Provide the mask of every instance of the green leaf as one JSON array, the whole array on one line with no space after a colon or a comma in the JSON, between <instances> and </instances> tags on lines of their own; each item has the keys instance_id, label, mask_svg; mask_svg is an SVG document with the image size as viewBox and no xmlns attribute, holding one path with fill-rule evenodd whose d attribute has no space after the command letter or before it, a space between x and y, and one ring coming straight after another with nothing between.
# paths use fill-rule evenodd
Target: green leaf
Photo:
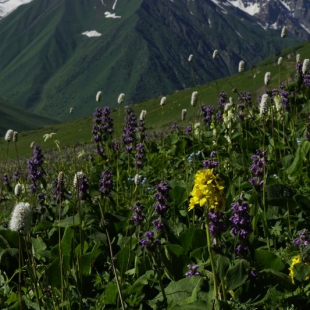
<instances>
[{"instance_id":1,"label":"green leaf","mask_svg":"<svg viewBox=\"0 0 310 310\"><path fill-rule=\"evenodd\" d=\"M80 224L80 218L78 214L74 215L76 216L71 216L66 218L62 220L61 220L59 225L60 227L75 226L79 226ZM54 223L53 227L58 227L58 223Z\"/></svg>"},{"instance_id":2,"label":"green leaf","mask_svg":"<svg viewBox=\"0 0 310 310\"><path fill-rule=\"evenodd\" d=\"M46 260L43 258L48 258L49 256L49 251L46 250L47 246L46 245L43 241L41 237L36 237L38 238L31 238L32 242L33 249L34 253L34 255L39 261L40 259L41 261L42 257L44 262Z\"/></svg>"},{"instance_id":3,"label":"green leaf","mask_svg":"<svg viewBox=\"0 0 310 310\"><path fill-rule=\"evenodd\" d=\"M250 268L250 265L248 261L244 260L238 260L234 267L229 268L226 275L227 281L227 290L233 290L242 285L248 277L248 273Z\"/></svg>"},{"instance_id":4,"label":"green leaf","mask_svg":"<svg viewBox=\"0 0 310 310\"><path fill-rule=\"evenodd\" d=\"M216 270L219 277L220 278L224 278L230 266L230 260L227 256L220 254L216 254L214 257L215 262L216 266Z\"/></svg>"},{"instance_id":5,"label":"green leaf","mask_svg":"<svg viewBox=\"0 0 310 310\"><path fill-rule=\"evenodd\" d=\"M170 310L200 310L213 309L211 307L212 307L211 303L209 303L209 307L208 306L206 302L207 301L201 301L199 300L192 303L185 305L180 305L178 304L168 308Z\"/></svg>"},{"instance_id":6,"label":"green leaf","mask_svg":"<svg viewBox=\"0 0 310 310\"><path fill-rule=\"evenodd\" d=\"M298 176L302 171L303 165L303 157L301 153L301 146L299 145L296 152L294 160L290 167L287 170L287 174L291 176L292 177Z\"/></svg>"},{"instance_id":7,"label":"green leaf","mask_svg":"<svg viewBox=\"0 0 310 310\"><path fill-rule=\"evenodd\" d=\"M82 272L84 275L88 275L91 274L91 270L93 261L101 254L100 245L100 243L96 243L90 253L87 253L82 256Z\"/></svg>"},{"instance_id":8,"label":"green leaf","mask_svg":"<svg viewBox=\"0 0 310 310\"><path fill-rule=\"evenodd\" d=\"M127 247L123 247L115 256L116 260L115 259L115 264L121 275L124 275L125 273L130 267L133 262L135 254L134 256L134 254L129 246L125 246Z\"/></svg>"},{"instance_id":9,"label":"green leaf","mask_svg":"<svg viewBox=\"0 0 310 310\"><path fill-rule=\"evenodd\" d=\"M104 299L105 304L110 304L114 305L116 304L116 300L118 293L117 285L115 283L111 282L110 282L108 286L106 288L104 294L105 298Z\"/></svg>"},{"instance_id":10,"label":"green leaf","mask_svg":"<svg viewBox=\"0 0 310 310\"><path fill-rule=\"evenodd\" d=\"M55 287L60 287L61 281L61 277L59 260L58 256L48 267L46 271L47 279L48 284Z\"/></svg>"},{"instance_id":11,"label":"green leaf","mask_svg":"<svg viewBox=\"0 0 310 310\"><path fill-rule=\"evenodd\" d=\"M257 269L261 270L264 269L273 269L279 271L283 270L285 266L284 264L278 256L271 252L263 250L255 250L254 258L255 260Z\"/></svg>"},{"instance_id":12,"label":"green leaf","mask_svg":"<svg viewBox=\"0 0 310 310\"><path fill-rule=\"evenodd\" d=\"M39 231L51 229L53 227L53 223L47 221L43 221L41 222L33 228L33 232L37 232Z\"/></svg>"},{"instance_id":13,"label":"green leaf","mask_svg":"<svg viewBox=\"0 0 310 310\"><path fill-rule=\"evenodd\" d=\"M148 271L137 279L133 284L133 285L128 288L124 293L130 295L132 295L136 293L140 294L145 286L148 285L148 280L150 280L154 275L154 271L150 270L148 270Z\"/></svg>"},{"instance_id":14,"label":"green leaf","mask_svg":"<svg viewBox=\"0 0 310 310\"><path fill-rule=\"evenodd\" d=\"M206 246L207 245L206 232L203 230L199 228L192 226L183 233L180 237L180 241L183 248L186 254L189 250L193 251L195 249Z\"/></svg>"},{"instance_id":15,"label":"green leaf","mask_svg":"<svg viewBox=\"0 0 310 310\"><path fill-rule=\"evenodd\" d=\"M294 279L299 280L297 281L302 282L306 280L310 275L310 266L307 265L303 263L298 263L293 266L293 271Z\"/></svg>"}]
</instances>

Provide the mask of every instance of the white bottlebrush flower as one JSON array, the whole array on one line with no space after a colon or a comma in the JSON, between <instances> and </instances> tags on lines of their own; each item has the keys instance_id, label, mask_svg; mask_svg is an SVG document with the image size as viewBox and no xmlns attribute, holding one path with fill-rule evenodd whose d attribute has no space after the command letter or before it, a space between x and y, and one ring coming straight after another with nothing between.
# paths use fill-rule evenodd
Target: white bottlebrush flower
<instances>
[{"instance_id":1,"label":"white bottlebrush flower","mask_svg":"<svg viewBox=\"0 0 310 310\"><path fill-rule=\"evenodd\" d=\"M139 118L141 121L145 119L147 112L146 110L142 110L140 114L140 117Z\"/></svg>"},{"instance_id":2,"label":"white bottlebrush flower","mask_svg":"<svg viewBox=\"0 0 310 310\"><path fill-rule=\"evenodd\" d=\"M12 141L13 137L13 135L14 131L12 129L8 129L10 130L7 130L5 137L5 141L9 142Z\"/></svg>"},{"instance_id":3,"label":"white bottlebrush flower","mask_svg":"<svg viewBox=\"0 0 310 310\"><path fill-rule=\"evenodd\" d=\"M141 176L142 175L136 174L134 178L134 181L135 185L139 185L140 184Z\"/></svg>"},{"instance_id":4,"label":"white bottlebrush flower","mask_svg":"<svg viewBox=\"0 0 310 310\"><path fill-rule=\"evenodd\" d=\"M199 135L200 129L200 123L198 122L194 124L194 133L195 135Z\"/></svg>"},{"instance_id":5,"label":"white bottlebrush flower","mask_svg":"<svg viewBox=\"0 0 310 310\"><path fill-rule=\"evenodd\" d=\"M184 121L186 117L187 109L182 109L181 116L181 120Z\"/></svg>"},{"instance_id":6,"label":"white bottlebrush flower","mask_svg":"<svg viewBox=\"0 0 310 310\"><path fill-rule=\"evenodd\" d=\"M191 55L189 55L188 61L191 62L192 62L194 57L191 53Z\"/></svg>"},{"instance_id":7,"label":"white bottlebrush flower","mask_svg":"<svg viewBox=\"0 0 310 310\"><path fill-rule=\"evenodd\" d=\"M13 142L17 142L18 140L18 132L14 131L13 134Z\"/></svg>"},{"instance_id":8,"label":"white bottlebrush flower","mask_svg":"<svg viewBox=\"0 0 310 310\"><path fill-rule=\"evenodd\" d=\"M102 93L101 91L98 91L96 95L96 102L100 102L101 101Z\"/></svg>"},{"instance_id":9,"label":"white bottlebrush flower","mask_svg":"<svg viewBox=\"0 0 310 310\"><path fill-rule=\"evenodd\" d=\"M268 111L268 107L269 101L270 99L268 94L263 94L261 100L261 102L259 108L260 112L260 116L266 115Z\"/></svg>"},{"instance_id":10,"label":"white bottlebrush flower","mask_svg":"<svg viewBox=\"0 0 310 310\"><path fill-rule=\"evenodd\" d=\"M53 133L43 135L44 141L45 143L48 139L52 138L52 136L56 134L57 133L55 133L51 132Z\"/></svg>"},{"instance_id":11,"label":"white bottlebrush flower","mask_svg":"<svg viewBox=\"0 0 310 310\"><path fill-rule=\"evenodd\" d=\"M216 59L218 55L218 50L214 50L212 57L214 59Z\"/></svg>"},{"instance_id":12,"label":"white bottlebrush flower","mask_svg":"<svg viewBox=\"0 0 310 310\"><path fill-rule=\"evenodd\" d=\"M35 142L33 142L35 141L31 142L30 147L31 148L33 148L35 146Z\"/></svg>"},{"instance_id":13,"label":"white bottlebrush flower","mask_svg":"<svg viewBox=\"0 0 310 310\"><path fill-rule=\"evenodd\" d=\"M296 54L296 62L300 62L301 60L301 55L300 54Z\"/></svg>"},{"instance_id":14,"label":"white bottlebrush flower","mask_svg":"<svg viewBox=\"0 0 310 310\"><path fill-rule=\"evenodd\" d=\"M239 73L242 73L244 71L244 67L245 63L242 59L239 63L239 65L238 69Z\"/></svg>"},{"instance_id":15,"label":"white bottlebrush flower","mask_svg":"<svg viewBox=\"0 0 310 310\"><path fill-rule=\"evenodd\" d=\"M279 67L281 65L283 61L283 57L279 57L278 62Z\"/></svg>"},{"instance_id":16,"label":"white bottlebrush flower","mask_svg":"<svg viewBox=\"0 0 310 310\"><path fill-rule=\"evenodd\" d=\"M123 93L121 93L118 98L118 104L122 104L123 100L124 102L125 94Z\"/></svg>"},{"instance_id":17,"label":"white bottlebrush flower","mask_svg":"<svg viewBox=\"0 0 310 310\"><path fill-rule=\"evenodd\" d=\"M164 106L166 103L166 97L162 97L160 102L160 106Z\"/></svg>"},{"instance_id":18,"label":"white bottlebrush flower","mask_svg":"<svg viewBox=\"0 0 310 310\"><path fill-rule=\"evenodd\" d=\"M12 215L12 217L9 223L9 229L13 231L23 232L23 233L28 231L30 230L31 220L31 210L30 205L29 203L19 202L14 208Z\"/></svg>"},{"instance_id":19,"label":"white bottlebrush flower","mask_svg":"<svg viewBox=\"0 0 310 310\"><path fill-rule=\"evenodd\" d=\"M281 99L280 95L275 95L273 99L273 100L275 104L276 111L279 112L281 111L282 107Z\"/></svg>"},{"instance_id":20,"label":"white bottlebrush flower","mask_svg":"<svg viewBox=\"0 0 310 310\"><path fill-rule=\"evenodd\" d=\"M233 105L233 103L231 102L227 103L226 103L224 107L224 111L226 111L230 110Z\"/></svg>"},{"instance_id":21,"label":"white bottlebrush flower","mask_svg":"<svg viewBox=\"0 0 310 310\"><path fill-rule=\"evenodd\" d=\"M198 97L198 93L199 92L195 91L192 93L191 100L191 106L195 106L197 102Z\"/></svg>"},{"instance_id":22,"label":"white bottlebrush flower","mask_svg":"<svg viewBox=\"0 0 310 310\"><path fill-rule=\"evenodd\" d=\"M264 84L267 85L270 83L271 77L271 73L270 72L266 72L264 78Z\"/></svg>"},{"instance_id":23,"label":"white bottlebrush flower","mask_svg":"<svg viewBox=\"0 0 310 310\"><path fill-rule=\"evenodd\" d=\"M304 59L302 69L302 73L304 74L308 73L309 67L309 59Z\"/></svg>"},{"instance_id":24,"label":"white bottlebrush flower","mask_svg":"<svg viewBox=\"0 0 310 310\"><path fill-rule=\"evenodd\" d=\"M73 184L75 188L76 188L83 183L84 173L80 171L81 172L78 172L74 175Z\"/></svg>"},{"instance_id":25,"label":"white bottlebrush flower","mask_svg":"<svg viewBox=\"0 0 310 310\"><path fill-rule=\"evenodd\" d=\"M70 114L74 113L73 112L73 107L71 107L69 111Z\"/></svg>"},{"instance_id":26,"label":"white bottlebrush flower","mask_svg":"<svg viewBox=\"0 0 310 310\"><path fill-rule=\"evenodd\" d=\"M282 38L286 37L287 33L287 29L285 25L282 29L281 34L281 38Z\"/></svg>"},{"instance_id":27,"label":"white bottlebrush flower","mask_svg":"<svg viewBox=\"0 0 310 310\"><path fill-rule=\"evenodd\" d=\"M15 186L14 190L14 194L17 196L19 196L22 192L23 187L22 186L20 183L17 183Z\"/></svg>"}]
</instances>

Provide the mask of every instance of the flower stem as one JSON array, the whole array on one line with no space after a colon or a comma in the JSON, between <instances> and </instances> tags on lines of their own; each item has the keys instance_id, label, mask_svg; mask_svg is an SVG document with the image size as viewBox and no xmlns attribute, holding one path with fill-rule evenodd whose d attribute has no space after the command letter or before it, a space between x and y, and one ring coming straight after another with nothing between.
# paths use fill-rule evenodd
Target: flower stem
<instances>
[{"instance_id":1,"label":"flower stem","mask_svg":"<svg viewBox=\"0 0 310 310\"><path fill-rule=\"evenodd\" d=\"M211 239L209 227L209 223L208 216L206 216L206 230L207 240L207 244L210 260L213 275L214 289L214 299L217 300L218 298L218 288L216 271L214 259L212 250L211 245Z\"/></svg>"}]
</instances>

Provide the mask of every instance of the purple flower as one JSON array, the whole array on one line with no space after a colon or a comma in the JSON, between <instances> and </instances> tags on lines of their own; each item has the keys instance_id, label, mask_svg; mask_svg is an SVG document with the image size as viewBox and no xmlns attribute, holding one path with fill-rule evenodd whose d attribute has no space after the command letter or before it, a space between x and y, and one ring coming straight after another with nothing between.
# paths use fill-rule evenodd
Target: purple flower
<instances>
[{"instance_id":1,"label":"purple flower","mask_svg":"<svg viewBox=\"0 0 310 310\"><path fill-rule=\"evenodd\" d=\"M131 207L131 208L133 211L133 216L131 217L131 221L133 221L136 226L137 224L137 226L142 224L145 218L145 217L142 213L144 209L144 206L142 205L140 201L137 201L134 206Z\"/></svg>"},{"instance_id":2,"label":"purple flower","mask_svg":"<svg viewBox=\"0 0 310 310\"><path fill-rule=\"evenodd\" d=\"M307 229L303 229L300 233L300 234L299 238L294 239L294 246L300 246L302 248L306 247L309 243L310 245L310 237L308 232Z\"/></svg>"},{"instance_id":3,"label":"purple flower","mask_svg":"<svg viewBox=\"0 0 310 310\"><path fill-rule=\"evenodd\" d=\"M151 252L154 252L161 244L160 240L156 239L154 239L154 233L150 231L148 231L143 235L147 238L142 238L140 241L142 247Z\"/></svg>"},{"instance_id":4,"label":"purple flower","mask_svg":"<svg viewBox=\"0 0 310 310\"><path fill-rule=\"evenodd\" d=\"M163 228L163 224L159 219L155 219L153 222L154 227L157 232L161 232Z\"/></svg>"},{"instance_id":5,"label":"purple flower","mask_svg":"<svg viewBox=\"0 0 310 310\"><path fill-rule=\"evenodd\" d=\"M135 143L136 139L136 131L138 124L137 126L136 116L134 112L129 107L127 110L126 108L126 113L125 122L123 130L122 138L125 145L125 150L128 154L132 152L134 148L133 144Z\"/></svg>"},{"instance_id":6,"label":"purple flower","mask_svg":"<svg viewBox=\"0 0 310 310\"><path fill-rule=\"evenodd\" d=\"M28 161L28 171L30 180L33 182L30 187L31 190L34 191L36 190L36 181L37 181L43 176L44 172L43 167L44 157L42 154L41 148L37 145L33 148L33 154L32 158Z\"/></svg>"},{"instance_id":7,"label":"purple flower","mask_svg":"<svg viewBox=\"0 0 310 310\"><path fill-rule=\"evenodd\" d=\"M109 196L111 192L113 189L113 183L112 178L113 176L109 169L107 169L101 173L101 178L99 181L99 189L101 193L105 196Z\"/></svg>"},{"instance_id":8,"label":"purple flower","mask_svg":"<svg viewBox=\"0 0 310 310\"><path fill-rule=\"evenodd\" d=\"M214 209L210 209L209 214L208 212L209 224L209 228L211 235L215 238L219 238L224 231L225 231L226 227L224 220L224 213L222 212L215 212Z\"/></svg>"},{"instance_id":9,"label":"purple flower","mask_svg":"<svg viewBox=\"0 0 310 310\"><path fill-rule=\"evenodd\" d=\"M197 270L199 267L199 265L195 264L197 265L190 265L190 264L186 267L188 267L189 271L184 274L188 277L197 276L201 275L200 274Z\"/></svg>"}]
</instances>

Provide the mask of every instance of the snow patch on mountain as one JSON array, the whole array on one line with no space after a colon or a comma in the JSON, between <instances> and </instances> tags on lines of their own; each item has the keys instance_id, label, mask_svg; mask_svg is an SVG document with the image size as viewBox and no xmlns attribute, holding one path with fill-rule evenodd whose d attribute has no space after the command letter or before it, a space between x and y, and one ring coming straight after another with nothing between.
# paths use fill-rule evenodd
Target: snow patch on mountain
<instances>
[{"instance_id":1,"label":"snow patch on mountain","mask_svg":"<svg viewBox=\"0 0 310 310\"><path fill-rule=\"evenodd\" d=\"M292 11L289 5L284 1L280 0L280 2L288 11Z\"/></svg>"},{"instance_id":2,"label":"snow patch on mountain","mask_svg":"<svg viewBox=\"0 0 310 310\"><path fill-rule=\"evenodd\" d=\"M115 0L114 4L113 5L112 9L115 10L115 7L117 3L117 0Z\"/></svg>"},{"instance_id":3,"label":"snow patch on mountain","mask_svg":"<svg viewBox=\"0 0 310 310\"><path fill-rule=\"evenodd\" d=\"M121 16L116 16L116 14L115 13L105 12L104 14L106 18L121 18Z\"/></svg>"},{"instance_id":4,"label":"snow patch on mountain","mask_svg":"<svg viewBox=\"0 0 310 310\"><path fill-rule=\"evenodd\" d=\"M27 4L33 1L34 0L0 0L0 19L4 18L6 16L11 13L20 6L23 5Z\"/></svg>"},{"instance_id":5,"label":"snow patch on mountain","mask_svg":"<svg viewBox=\"0 0 310 310\"><path fill-rule=\"evenodd\" d=\"M97 30L93 30L91 31L86 31L81 34L84 35L85 35L89 37L98 37L102 35L102 34L96 31Z\"/></svg>"},{"instance_id":6,"label":"snow patch on mountain","mask_svg":"<svg viewBox=\"0 0 310 310\"><path fill-rule=\"evenodd\" d=\"M229 0L230 3L234 6L247 13L252 16L260 12L260 7L258 3L247 3L246 6L242 0Z\"/></svg>"},{"instance_id":7,"label":"snow patch on mountain","mask_svg":"<svg viewBox=\"0 0 310 310\"><path fill-rule=\"evenodd\" d=\"M299 22L300 26L301 26L309 33L310 33L310 29L308 28L304 25L300 23Z\"/></svg>"}]
</instances>

